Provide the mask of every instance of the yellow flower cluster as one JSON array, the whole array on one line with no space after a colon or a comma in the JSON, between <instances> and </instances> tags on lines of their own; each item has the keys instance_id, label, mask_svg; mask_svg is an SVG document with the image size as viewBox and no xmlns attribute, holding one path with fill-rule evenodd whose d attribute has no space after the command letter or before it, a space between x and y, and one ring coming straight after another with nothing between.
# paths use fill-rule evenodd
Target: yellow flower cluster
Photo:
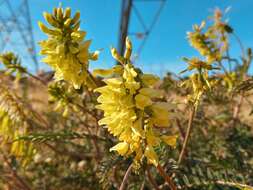
<instances>
[{"instance_id":1,"label":"yellow flower cluster","mask_svg":"<svg viewBox=\"0 0 253 190\"><path fill-rule=\"evenodd\" d=\"M127 37L126 42L126 49L124 57L120 56L116 50L117 49L112 48L112 56L122 64L116 66L111 70L102 72L101 69L98 73L103 73L110 74L112 77L105 79L106 85L95 90L101 94L97 100L100 104L96 107L104 111L104 118L99 121L99 124L106 126L109 132L118 138L120 142L109 150L112 151L117 151L120 155L125 156L135 153L135 162L140 163L145 156L148 162L157 166L158 164L158 157L154 149L158 145L163 141L174 148L176 141L176 136L160 135L156 129L160 127L167 127L169 124L169 110L171 106L167 103L154 100L161 98L162 95L160 91L153 88L154 84L160 79L152 74L144 74L138 69L133 66L130 61L132 46L130 41Z\"/></svg>"},{"instance_id":2,"label":"yellow flower cluster","mask_svg":"<svg viewBox=\"0 0 253 190\"><path fill-rule=\"evenodd\" d=\"M91 85L92 81L89 75L88 70L89 60L96 60L98 57L98 50L91 54L89 51L89 47L91 43L91 40L85 41L84 40L86 32L79 30L80 23L79 19L81 13L77 12L72 19L71 16L71 9L66 7L65 11L61 8L55 8L52 14L44 12L44 17L51 27L49 28L43 24L44 23L39 22L40 29L50 37L46 40L42 41L39 43L41 47L41 54L46 56L42 61L50 65L55 71L55 78L58 80L65 80L73 84L75 88L80 88L82 84Z\"/></svg>"},{"instance_id":3,"label":"yellow flower cluster","mask_svg":"<svg viewBox=\"0 0 253 190\"><path fill-rule=\"evenodd\" d=\"M203 28L205 27L205 22L201 22L203 23L200 26L196 25L194 25L193 29L195 30L192 32L188 32L187 35L191 46L198 50L201 55L205 57L206 57L206 61L209 63L214 63L212 62L217 61L221 60L222 56L222 55L215 43L213 43L210 37L211 37L211 33L209 32L203 32Z\"/></svg>"},{"instance_id":4,"label":"yellow flower cluster","mask_svg":"<svg viewBox=\"0 0 253 190\"><path fill-rule=\"evenodd\" d=\"M197 106L201 97L206 91L210 90L213 85L218 81L214 80L213 80L208 77L208 73L206 72L204 73L200 74L202 75L196 73L190 76L190 78L193 90L193 95L191 96L189 96L191 101L195 103L196 107Z\"/></svg>"},{"instance_id":5,"label":"yellow flower cluster","mask_svg":"<svg viewBox=\"0 0 253 190\"><path fill-rule=\"evenodd\" d=\"M206 58L207 63L211 64L212 63L216 61L220 61L222 58L223 54L228 48L228 34L232 32L233 31L231 27L226 23L222 21L222 14L220 10L216 9L212 18L213 22L213 25L209 26L205 32L204 28L206 24L205 22L202 22L200 26L196 25L193 26L194 31L193 32L189 32L187 33L189 42L195 49L199 51L200 54Z\"/></svg>"},{"instance_id":6,"label":"yellow flower cluster","mask_svg":"<svg viewBox=\"0 0 253 190\"><path fill-rule=\"evenodd\" d=\"M1 142L0 146L3 145L11 145L7 146L11 154L21 159L22 165L26 165L32 157L35 152L34 146L31 142L19 139L22 135L23 136L29 135L28 134L29 127L27 122L25 113L23 109L21 109L21 105L17 102L15 94L8 89L7 86L1 85L0 86L0 132ZM0 85L2 82L0 79Z\"/></svg>"}]
</instances>

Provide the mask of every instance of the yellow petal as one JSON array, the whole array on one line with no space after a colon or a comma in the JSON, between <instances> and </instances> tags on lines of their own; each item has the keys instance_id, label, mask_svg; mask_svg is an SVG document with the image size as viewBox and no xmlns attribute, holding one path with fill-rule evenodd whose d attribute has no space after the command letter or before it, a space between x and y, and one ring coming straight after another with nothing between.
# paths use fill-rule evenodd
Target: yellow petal
<instances>
[{"instance_id":1,"label":"yellow petal","mask_svg":"<svg viewBox=\"0 0 253 190\"><path fill-rule=\"evenodd\" d=\"M110 151L116 151L121 155L123 156L124 155L128 152L129 148L129 147L128 143L124 142L121 142L119 143L111 148L110 147Z\"/></svg>"},{"instance_id":2,"label":"yellow petal","mask_svg":"<svg viewBox=\"0 0 253 190\"><path fill-rule=\"evenodd\" d=\"M162 92L159 90L154 89L150 88L141 88L139 92L144 95L152 98L156 98L154 97L158 98L162 97Z\"/></svg>"},{"instance_id":3,"label":"yellow petal","mask_svg":"<svg viewBox=\"0 0 253 190\"><path fill-rule=\"evenodd\" d=\"M120 87L121 83L122 85L122 80L119 78L110 78L112 79L108 79L104 80L105 83L113 87Z\"/></svg>"},{"instance_id":4,"label":"yellow petal","mask_svg":"<svg viewBox=\"0 0 253 190\"><path fill-rule=\"evenodd\" d=\"M176 147L176 144L178 136L176 135L170 136L165 135L161 136L161 138L165 143L174 148Z\"/></svg>"},{"instance_id":5,"label":"yellow petal","mask_svg":"<svg viewBox=\"0 0 253 190\"><path fill-rule=\"evenodd\" d=\"M135 96L136 106L138 108L144 110L145 107L152 105L152 100L148 97L141 94L139 94Z\"/></svg>"},{"instance_id":6,"label":"yellow petal","mask_svg":"<svg viewBox=\"0 0 253 190\"><path fill-rule=\"evenodd\" d=\"M116 49L117 48L111 48L111 53L113 58L122 64L124 64L124 60L119 54Z\"/></svg>"},{"instance_id":7,"label":"yellow petal","mask_svg":"<svg viewBox=\"0 0 253 190\"><path fill-rule=\"evenodd\" d=\"M96 69L94 70L93 71L93 75L95 76L99 76L97 75L102 76L108 76L114 74L114 69Z\"/></svg>"},{"instance_id":8,"label":"yellow petal","mask_svg":"<svg viewBox=\"0 0 253 190\"><path fill-rule=\"evenodd\" d=\"M154 150L152 146L147 146L145 150L145 153L144 154L147 158L148 162L156 166L158 165L158 157Z\"/></svg>"},{"instance_id":9,"label":"yellow petal","mask_svg":"<svg viewBox=\"0 0 253 190\"><path fill-rule=\"evenodd\" d=\"M159 145L160 141L159 137L157 137L157 134L156 136L152 129L148 129L148 131L146 133L147 144L151 146L155 146Z\"/></svg>"},{"instance_id":10,"label":"yellow petal","mask_svg":"<svg viewBox=\"0 0 253 190\"><path fill-rule=\"evenodd\" d=\"M149 86L153 86L154 85L160 80L159 77L156 76L151 74L143 74L141 77L141 79L145 85Z\"/></svg>"},{"instance_id":11,"label":"yellow petal","mask_svg":"<svg viewBox=\"0 0 253 190\"><path fill-rule=\"evenodd\" d=\"M132 131L136 134L141 137L144 137L145 133L144 135L144 129L143 131L142 124L143 126L142 118L140 118L136 121L135 121L132 127Z\"/></svg>"},{"instance_id":12,"label":"yellow petal","mask_svg":"<svg viewBox=\"0 0 253 190\"><path fill-rule=\"evenodd\" d=\"M155 123L154 124L158 125L159 126L164 127L168 126L170 122L169 117L169 111L168 111L170 104L168 104L164 102L158 102L154 104L151 107L151 108L153 112L151 121Z\"/></svg>"}]
</instances>

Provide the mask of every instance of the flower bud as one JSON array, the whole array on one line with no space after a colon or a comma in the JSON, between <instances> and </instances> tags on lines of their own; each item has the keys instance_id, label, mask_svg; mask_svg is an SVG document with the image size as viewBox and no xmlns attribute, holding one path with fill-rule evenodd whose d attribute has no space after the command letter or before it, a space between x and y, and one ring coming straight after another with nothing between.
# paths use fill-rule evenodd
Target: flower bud
<instances>
[{"instance_id":1,"label":"flower bud","mask_svg":"<svg viewBox=\"0 0 253 190\"><path fill-rule=\"evenodd\" d=\"M52 163L52 158L48 157L49 158L45 159L45 162L49 164Z\"/></svg>"},{"instance_id":2,"label":"flower bud","mask_svg":"<svg viewBox=\"0 0 253 190\"><path fill-rule=\"evenodd\" d=\"M36 154L33 159L34 159L35 164L36 163L39 163L44 160L42 156L40 155L42 154Z\"/></svg>"},{"instance_id":3,"label":"flower bud","mask_svg":"<svg viewBox=\"0 0 253 190\"><path fill-rule=\"evenodd\" d=\"M124 64L124 60L123 59L119 54L116 49L117 48L111 48L111 53L114 58L115 59L121 63L122 64Z\"/></svg>"},{"instance_id":4,"label":"flower bud","mask_svg":"<svg viewBox=\"0 0 253 190\"><path fill-rule=\"evenodd\" d=\"M70 19L69 17L64 23L64 25L67 29L69 27L72 21L71 17Z\"/></svg>"},{"instance_id":5,"label":"flower bud","mask_svg":"<svg viewBox=\"0 0 253 190\"><path fill-rule=\"evenodd\" d=\"M78 31L80 27L80 21L79 21L73 26L72 30L74 31ZM73 21L72 20L72 22L73 22Z\"/></svg>"},{"instance_id":6,"label":"flower bud","mask_svg":"<svg viewBox=\"0 0 253 190\"><path fill-rule=\"evenodd\" d=\"M68 7L65 9L64 18L65 19L70 18L71 14L71 9L72 8Z\"/></svg>"},{"instance_id":7,"label":"flower bud","mask_svg":"<svg viewBox=\"0 0 253 190\"><path fill-rule=\"evenodd\" d=\"M61 35L61 32L59 31L50 29L46 27L43 23L39 21L38 24L41 30L45 33L51 35L57 35L55 36L60 35Z\"/></svg>"},{"instance_id":8,"label":"flower bud","mask_svg":"<svg viewBox=\"0 0 253 190\"><path fill-rule=\"evenodd\" d=\"M83 170L86 163L86 162L87 161L83 160L79 162L78 165L78 170Z\"/></svg>"},{"instance_id":9,"label":"flower bud","mask_svg":"<svg viewBox=\"0 0 253 190\"><path fill-rule=\"evenodd\" d=\"M57 17L57 8L54 8L53 10L53 14L56 19Z\"/></svg>"},{"instance_id":10,"label":"flower bud","mask_svg":"<svg viewBox=\"0 0 253 190\"><path fill-rule=\"evenodd\" d=\"M63 12L62 8L57 8L57 19L62 20L63 18Z\"/></svg>"},{"instance_id":11,"label":"flower bud","mask_svg":"<svg viewBox=\"0 0 253 190\"><path fill-rule=\"evenodd\" d=\"M96 59L97 61L100 51L96 51L93 53L91 53L89 57L90 59L95 61Z\"/></svg>"},{"instance_id":12,"label":"flower bud","mask_svg":"<svg viewBox=\"0 0 253 190\"><path fill-rule=\"evenodd\" d=\"M80 18L80 12L79 11L77 12L76 13L72 20L72 24L74 24L78 22Z\"/></svg>"},{"instance_id":13,"label":"flower bud","mask_svg":"<svg viewBox=\"0 0 253 190\"><path fill-rule=\"evenodd\" d=\"M132 44L129 38L127 36L126 40L125 44L126 42L126 48L124 56L126 59L130 59L130 58L132 51Z\"/></svg>"},{"instance_id":14,"label":"flower bud","mask_svg":"<svg viewBox=\"0 0 253 190\"><path fill-rule=\"evenodd\" d=\"M58 23L53 17L50 13L44 12L43 15L46 21L51 25L55 27L58 27L60 25Z\"/></svg>"}]
</instances>

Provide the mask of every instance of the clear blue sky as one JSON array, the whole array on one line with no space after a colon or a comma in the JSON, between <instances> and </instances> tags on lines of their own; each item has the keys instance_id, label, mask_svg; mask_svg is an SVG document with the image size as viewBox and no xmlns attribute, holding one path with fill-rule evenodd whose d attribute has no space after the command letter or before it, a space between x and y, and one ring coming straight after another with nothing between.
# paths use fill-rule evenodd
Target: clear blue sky
<instances>
[{"instance_id":1,"label":"clear blue sky","mask_svg":"<svg viewBox=\"0 0 253 190\"><path fill-rule=\"evenodd\" d=\"M167 69L177 73L185 67L185 64L179 59L183 56L190 56L198 55L195 50L190 47L186 39L186 32L189 31L194 23L199 23L210 15L216 6L223 10L231 5L231 9L227 16L231 25L235 28L235 32L239 35L243 43L247 47L253 47L253 0L167 0L166 4L161 14L159 19L150 35L142 52L136 63L147 72L154 72L158 74L164 74ZM64 0L60 1L56 0L30 0L31 13L35 37L35 40L38 41L46 37L39 29L37 25L37 20L44 20L42 16L43 11L51 12L52 8L59 5L59 2L62 2L63 7L72 7L73 11L80 10L82 23L80 27L88 33L87 38L93 40L91 48L93 50L103 48L100 58L97 62L91 62L91 67L109 67L115 63L110 55L109 48L111 46L117 47L121 4L121 0ZM136 5L139 9L147 22L150 23L150 18L152 18L159 4L150 2L146 3L136 2ZM141 25L137 25L136 18L133 13L130 25L130 32L139 31ZM233 55L238 55L239 46L232 43ZM134 46L139 44L138 40L132 36ZM48 69L45 65L41 67ZM37 45L37 50L40 48Z\"/></svg>"}]
</instances>

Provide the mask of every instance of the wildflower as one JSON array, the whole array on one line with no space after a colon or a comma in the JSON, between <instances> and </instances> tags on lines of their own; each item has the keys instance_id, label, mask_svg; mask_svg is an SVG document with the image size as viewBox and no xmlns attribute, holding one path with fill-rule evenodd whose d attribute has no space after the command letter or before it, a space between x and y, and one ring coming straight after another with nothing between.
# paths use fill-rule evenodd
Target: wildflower
<instances>
[{"instance_id":1,"label":"wildflower","mask_svg":"<svg viewBox=\"0 0 253 190\"><path fill-rule=\"evenodd\" d=\"M234 31L233 30L226 22L222 21L222 14L220 10L216 9L212 18L213 24L210 26L204 31L205 25L206 27L206 22L202 22L200 26L196 25L193 26L193 32L188 32L187 35L189 41L191 45L192 46L197 50L198 50L200 54L206 58L206 63L210 64L217 61L218 62L222 60L223 55L227 50L229 45L228 40L228 34L232 33Z\"/></svg>"},{"instance_id":2,"label":"wildflower","mask_svg":"<svg viewBox=\"0 0 253 190\"><path fill-rule=\"evenodd\" d=\"M211 33L207 33L203 32L203 27L205 26L205 22L203 22L200 26L196 25L194 25L193 29L195 30L192 32L188 32L187 35L189 41L191 46L198 50L200 54L206 58L206 60L209 64L214 62L217 61L221 60L222 56L217 46L214 42L210 40Z\"/></svg>"},{"instance_id":3,"label":"wildflower","mask_svg":"<svg viewBox=\"0 0 253 190\"><path fill-rule=\"evenodd\" d=\"M155 147L159 145L162 141L173 147L176 145L175 136L160 135L156 127L167 127L169 124L169 104L164 102L158 101L158 99L162 97L162 93L158 90L154 88L155 83L159 82L159 78L150 74L144 74L138 69L133 66L130 60L132 48L130 40L127 37L126 42L126 50L124 57L119 55L115 48L111 48L112 56L122 64L118 65L112 69L95 71L98 74L103 74L111 76L103 81L107 84L94 90L101 94L97 100L100 104L96 107L104 111L104 117L99 122L100 125L105 125L109 132L113 135L118 138L120 142L110 149L110 151L116 151L123 156L128 156L135 153L135 163L140 163L145 156L148 162L157 166L158 164L158 157L154 149Z\"/></svg>"},{"instance_id":4,"label":"wildflower","mask_svg":"<svg viewBox=\"0 0 253 190\"><path fill-rule=\"evenodd\" d=\"M211 65L206 62L199 59L195 57L191 59L184 58L184 62L185 60L188 64L189 65L187 69L188 70L190 71L195 69L198 70L210 70L215 69L211 66L213 65Z\"/></svg>"},{"instance_id":5,"label":"wildflower","mask_svg":"<svg viewBox=\"0 0 253 190\"><path fill-rule=\"evenodd\" d=\"M235 72L231 72L229 73L223 74L225 75L221 78L224 80L222 80L224 84L227 88L230 93L236 85L238 77Z\"/></svg>"},{"instance_id":6,"label":"wildflower","mask_svg":"<svg viewBox=\"0 0 253 190\"><path fill-rule=\"evenodd\" d=\"M44 17L48 23L53 28L49 28L43 24L44 23L39 22L39 28L50 37L48 39L40 42L41 49L40 53L46 56L42 61L46 63L52 67L55 71L55 76L56 80L65 80L71 83L76 89L80 88L82 84L92 87L95 85L92 81L88 72L89 60L97 60L98 56L98 51L91 53L88 51L92 40L84 40L87 32L79 30L80 23L79 19L81 14L78 11L72 18L70 8L66 8L64 12L62 8L55 8L53 14L48 13L44 13Z\"/></svg>"},{"instance_id":7,"label":"wildflower","mask_svg":"<svg viewBox=\"0 0 253 190\"><path fill-rule=\"evenodd\" d=\"M183 84L189 83L191 86L194 93L188 97L190 101L197 105L202 95L209 90L210 90L213 85L217 83L217 80L211 79L209 76L209 71L217 69L221 69L212 65L216 62L219 66L219 67L223 68L221 62L224 57L224 52L226 52L229 46L228 41L228 34L233 32L232 28L228 24L222 20L222 14L220 10L216 9L212 18L213 24L205 30L206 22L202 22L200 26L196 25L193 26L194 31L187 34L189 42L206 60L200 59L195 57L191 59L184 58L184 61L188 63L188 68L180 73L187 71L195 71ZM233 83L233 75L227 74L224 78L225 84L226 82L229 87L231 90Z\"/></svg>"}]
</instances>

